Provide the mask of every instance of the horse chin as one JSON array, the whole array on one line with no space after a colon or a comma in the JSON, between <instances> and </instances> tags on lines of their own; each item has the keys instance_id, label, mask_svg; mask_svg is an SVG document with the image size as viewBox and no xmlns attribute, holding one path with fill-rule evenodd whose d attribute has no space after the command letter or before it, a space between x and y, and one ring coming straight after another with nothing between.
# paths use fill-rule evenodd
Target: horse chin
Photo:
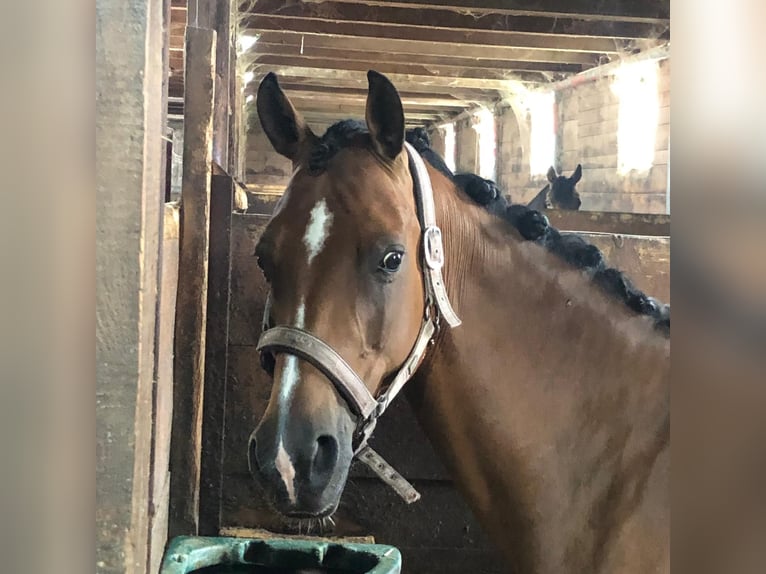
<instances>
[{"instance_id":1,"label":"horse chin","mask_svg":"<svg viewBox=\"0 0 766 574\"><path fill-rule=\"evenodd\" d=\"M339 498L335 503L327 506L319 511L293 510L289 510L280 514L285 518L291 520L298 519L298 520L305 519L319 519L331 516L336 512L339 504Z\"/></svg>"}]
</instances>

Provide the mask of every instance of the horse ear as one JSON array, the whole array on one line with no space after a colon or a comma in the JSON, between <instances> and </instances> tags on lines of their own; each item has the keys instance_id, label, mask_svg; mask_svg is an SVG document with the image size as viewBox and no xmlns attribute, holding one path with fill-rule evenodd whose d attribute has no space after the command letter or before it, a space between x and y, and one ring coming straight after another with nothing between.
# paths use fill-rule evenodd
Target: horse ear
<instances>
[{"instance_id":1,"label":"horse ear","mask_svg":"<svg viewBox=\"0 0 766 574\"><path fill-rule=\"evenodd\" d=\"M547 178L550 183L552 183L556 180L557 176L557 172L553 166L551 166L548 171L547 174Z\"/></svg>"},{"instance_id":2,"label":"horse ear","mask_svg":"<svg viewBox=\"0 0 766 574\"><path fill-rule=\"evenodd\" d=\"M578 164L573 174L570 178L570 179L574 185L575 184L579 182L581 178L582 174L582 169L581 164Z\"/></svg>"},{"instance_id":3,"label":"horse ear","mask_svg":"<svg viewBox=\"0 0 766 574\"><path fill-rule=\"evenodd\" d=\"M403 148L405 133L405 125L403 108L398 92L389 79L377 72L370 70L367 75L369 88L366 106L366 122L376 151L385 158L393 159L399 155Z\"/></svg>"},{"instance_id":4,"label":"horse ear","mask_svg":"<svg viewBox=\"0 0 766 574\"><path fill-rule=\"evenodd\" d=\"M291 160L295 160L300 150L305 143L315 138L314 134L283 92L274 73L270 71L261 82L258 89L256 107L261 124L269 140L276 151Z\"/></svg>"}]
</instances>

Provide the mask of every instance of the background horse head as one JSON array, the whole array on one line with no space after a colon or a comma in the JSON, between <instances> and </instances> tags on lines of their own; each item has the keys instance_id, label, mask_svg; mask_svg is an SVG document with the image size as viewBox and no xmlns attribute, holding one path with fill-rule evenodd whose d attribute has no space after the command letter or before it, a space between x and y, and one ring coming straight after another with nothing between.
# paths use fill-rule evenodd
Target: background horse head
<instances>
[{"instance_id":1,"label":"background horse head","mask_svg":"<svg viewBox=\"0 0 766 574\"><path fill-rule=\"evenodd\" d=\"M576 184L580 181L582 174L582 166L578 164L572 175L568 177L562 174L558 174L552 165L547 172L547 178L549 182L537 196L526 205L532 209L541 210L545 209L549 206L554 209L567 210L578 210L581 206L581 200L579 194L575 188Z\"/></svg>"}]
</instances>

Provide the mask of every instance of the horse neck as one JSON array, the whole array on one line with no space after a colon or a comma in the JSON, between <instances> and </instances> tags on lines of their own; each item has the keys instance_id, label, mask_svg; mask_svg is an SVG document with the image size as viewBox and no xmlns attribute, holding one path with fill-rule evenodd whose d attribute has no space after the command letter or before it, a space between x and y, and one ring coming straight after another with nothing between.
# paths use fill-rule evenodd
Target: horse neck
<instances>
[{"instance_id":1,"label":"horse neck","mask_svg":"<svg viewBox=\"0 0 766 574\"><path fill-rule=\"evenodd\" d=\"M632 490L655 480L654 463L667 446L669 405L667 377L668 347L643 320L631 317L621 304L600 294L579 271L571 269L534 244L520 242L508 229L507 224L443 187L436 193L437 217L444 234L447 257L445 276L448 293L463 323L459 328L444 331L408 394L421 423L487 530L513 559L519 572L596 572L607 559L603 551L619 522L633 519Z\"/></svg>"}]
</instances>

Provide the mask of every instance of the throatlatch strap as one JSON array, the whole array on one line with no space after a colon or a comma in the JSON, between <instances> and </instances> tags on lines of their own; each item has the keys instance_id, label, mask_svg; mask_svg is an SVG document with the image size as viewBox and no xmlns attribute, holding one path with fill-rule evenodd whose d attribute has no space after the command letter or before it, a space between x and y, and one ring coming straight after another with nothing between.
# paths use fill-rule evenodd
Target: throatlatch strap
<instances>
[{"instance_id":1,"label":"throatlatch strap","mask_svg":"<svg viewBox=\"0 0 766 574\"><path fill-rule=\"evenodd\" d=\"M425 265L426 289L430 291L441 315L451 328L461 325L461 321L452 307L446 291L441 270L444 264L444 251L441 231L436 222L435 206L431 184L424 161L417 152L409 143L405 142L409 157L409 163L414 183L415 191L423 233L423 245Z\"/></svg>"}]
</instances>

